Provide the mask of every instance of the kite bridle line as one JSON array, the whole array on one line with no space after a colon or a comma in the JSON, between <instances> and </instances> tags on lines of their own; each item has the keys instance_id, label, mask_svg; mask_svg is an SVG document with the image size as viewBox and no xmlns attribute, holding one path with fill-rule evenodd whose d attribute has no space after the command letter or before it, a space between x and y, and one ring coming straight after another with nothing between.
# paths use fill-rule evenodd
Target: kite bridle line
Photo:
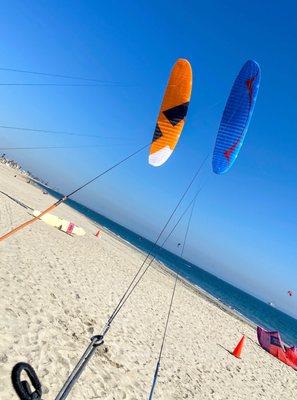
<instances>
[{"instance_id":1,"label":"kite bridle line","mask_svg":"<svg viewBox=\"0 0 297 400\"><path fill-rule=\"evenodd\" d=\"M0 236L0 242L8 238L19 231L38 220L47 213L54 209L62 203L64 202L76 193L84 188L93 182L106 174L115 168L134 156L139 153L151 144L146 144L134 152L110 167L82 185L67 195L64 196L56 202L43 211L37 216L31 219L12 229L6 233Z\"/></svg>"}]
</instances>

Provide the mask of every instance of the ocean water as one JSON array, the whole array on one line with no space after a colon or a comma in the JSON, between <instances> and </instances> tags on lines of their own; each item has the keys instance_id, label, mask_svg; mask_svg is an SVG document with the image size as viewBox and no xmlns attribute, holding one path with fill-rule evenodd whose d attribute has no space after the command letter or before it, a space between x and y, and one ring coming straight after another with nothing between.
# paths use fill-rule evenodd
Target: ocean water
<instances>
[{"instance_id":1,"label":"ocean water","mask_svg":"<svg viewBox=\"0 0 297 400\"><path fill-rule=\"evenodd\" d=\"M283 341L289 345L297 345L297 320L230 284L197 266L166 250L156 246L154 251L156 258L172 270L179 273L180 275L191 283L201 288L254 323L270 330L276 330L280 331ZM109 230L121 238L127 241L146 253L152 249L153 243L128 229L69 198L66 203L73 208ZM41 185L40 185L56 198L61 198L62 194Z\"/></svg>"}]
</instances>

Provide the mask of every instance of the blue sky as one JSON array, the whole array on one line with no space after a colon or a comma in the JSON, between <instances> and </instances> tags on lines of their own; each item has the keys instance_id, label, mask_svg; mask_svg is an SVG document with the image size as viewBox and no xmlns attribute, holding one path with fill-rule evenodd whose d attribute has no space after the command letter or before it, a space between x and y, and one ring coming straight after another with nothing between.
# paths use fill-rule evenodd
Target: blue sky
<instances>
[{"instance_id":1,"label":"blue sky","mask_svg":"<svg viewBox=\"0 0 297 400\"><path fill-rule=\"evenodd\" d=\"M79 132L86 136L50 135L14 131L0 128L1 147L15 146L74 145L80 146L104 144L104 147L58 150L11 151L6 153L22 162L25 167L45 178L55 187L66 193L150 140L169 72L176 59L181 57L190 59L194 75L193 95L185 129L174 154L167 164L157 169L148 166L146 151L77 195L75 199L151 239L155 237L202 159L212 150L221 115L229 91L236 74L247 59L255 59L262 68L262 80L255 112L242 151L233 169L225 176L214 176L210 171L210 162L204 169L201 179L209 178L197 202L185 255L190 260L241 288L267 301L272 301L288 313L297 316L297 300L286 295L288 288L297 292L296 247L297 212L296 123L297 60L296 51L297 28L296 21L297 6L292 2L258 1L148 1L103 2L89 1L22 1L2 2L0 21L1 43L1 69L6 67L94 78L121 84L92 87L55 87L37 86L1 87L0 124ZM0 71L0 82L57 83L72 81ZM175 251L177 241L182 241L182 225L168 247ZM86 135L99 135L100 140Z\"/></svg>"}]
</instances>

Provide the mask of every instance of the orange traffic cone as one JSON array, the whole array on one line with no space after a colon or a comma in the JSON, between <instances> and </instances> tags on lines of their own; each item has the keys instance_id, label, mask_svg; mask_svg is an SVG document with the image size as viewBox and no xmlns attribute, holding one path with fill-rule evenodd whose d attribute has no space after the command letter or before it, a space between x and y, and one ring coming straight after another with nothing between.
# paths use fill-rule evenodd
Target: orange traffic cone
<instances>
[{"instance_id":1,"label":"orange traffic cone","mask_svg":"<svg viewBox=\"0 0 297 400\"><path fill-rule=\"evenodd\" d=\"M95 235L98 239L100 232L100 231L99 229Z\"/></svg>"},{"instance_id":2,"label":"orange traffic cone","mask_svg":"<svg viewBox=\"0 0 297 400\"><path fill-rule=\"evenodd\" d=\"M232 355L238 358L240 358L242 350L244 346L245 340L246 338L244 334L242 337L235 348L232 353Z\"/></svg>"}]
</instances>

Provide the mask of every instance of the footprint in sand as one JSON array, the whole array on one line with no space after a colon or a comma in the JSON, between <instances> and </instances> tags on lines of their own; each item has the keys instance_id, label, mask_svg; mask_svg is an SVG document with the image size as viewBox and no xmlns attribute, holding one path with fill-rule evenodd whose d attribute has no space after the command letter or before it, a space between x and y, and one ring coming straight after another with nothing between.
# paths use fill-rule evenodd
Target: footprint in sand
<instances>
[{"instance_id":1,"label":"footprint in sand","mask_svg":"<svg viewBox=\"0 0 297 400\"><path fill-rule=\"evenodd\" d=\"M9 308L5 308L5 310L9 315L14 317L15 318L19 317L18 316L16 312Z\"/></svg>"},{"instance_id":2,"label":"footprint in sand","mask_svg":"<svg viewBox=\"0 0 297 400\"><path fill-rule=\"evenodd\" d=\"M0 353L0 363L4 364L7 363L8 359L8 356L4 353Z\"/></svg>"}]
</instances>

